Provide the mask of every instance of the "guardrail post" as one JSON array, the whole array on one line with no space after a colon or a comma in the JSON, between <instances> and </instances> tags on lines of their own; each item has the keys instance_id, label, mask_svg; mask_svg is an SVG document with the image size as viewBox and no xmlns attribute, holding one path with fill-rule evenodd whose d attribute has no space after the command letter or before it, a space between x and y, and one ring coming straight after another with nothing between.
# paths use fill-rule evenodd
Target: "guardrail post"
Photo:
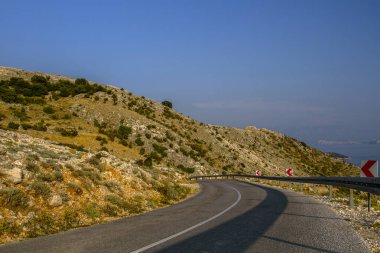
<instances>
[{"instance_id":1,"label":"guardrail post","mask_svg":"<svg viewBox=\"0 0 380 253\"><path fill-rule=\"evenodd\" d=\"M367 197L368 199L368 212L370 212L371 206L371 195L369 192Z\"/></svg>"},{"instance_id":2,"label":"guardrail post","mask_svg":"<svg viewBox=\"0 0 380 253\"><path fill-rule=\"evenodd\" d=\"M317 185L313 184L313 189L314 195L316 192L316 186Z\"/></svg>"},{"instance_id":3,"label":"guardrail post","mask_svg":"<svg viewBox=\"0 0 380 253\"><path fill-rule=\"evenodd\" d=\"M300 190L303 194L303 183L300 183Z\"/></svg>"},{"instance_id":4,"label":"guardrail post","mask_svg":"<svg viewBox=\"0 0 380 253\"><path fill-rule=\"evenodd\" d=\"M332 198L332 185L329 185L329 199L331 202Z\"/></svg>"},{"instance_id":5,"label":"guardrail post","mask_svg":"<svg viewBox=\"0 0 380 253\"><path fill-rule=\"evenodd\" d=\"M350 189L349 200L349 207L352 208L353 208L354 204L353 203L353 189Z\"/></svg>"},{"instance_id":6,"label":"guardrail post","mask_svg":"<svg viewBox=\"0 0 380 253\"><path fill-rule=\"evenodd\" d=\"M291 182L289 182L288 187L289 190L293 189L291 187Z\"/></svg>"}]
</instances>

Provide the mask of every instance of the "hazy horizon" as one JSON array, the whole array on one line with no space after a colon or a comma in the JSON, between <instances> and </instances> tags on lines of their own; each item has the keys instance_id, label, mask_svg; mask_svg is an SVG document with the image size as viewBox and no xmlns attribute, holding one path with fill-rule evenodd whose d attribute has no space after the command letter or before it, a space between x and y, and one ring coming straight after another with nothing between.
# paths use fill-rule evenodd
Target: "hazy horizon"
<instances>
[{"instance_id":1,"label":"hazy horizon","mask_svg":"<svg viewBox=\"0 0 380 253\"><path fill-rule=\"evenodd\" d=\"M302 140L314 146L321 140L344 142L351 141L369 141L380 137L380 1L370 1L230 1L66 1L62 2L40 1L6 1L2 2L4 12L0 18L2 31L1 35L0 65L77 77L83 77L98 82L122 87L135 93L158 101L171 100L175 109L202 122L235 127L256 126L275 130Z\"/></svg>"}]
</instances>

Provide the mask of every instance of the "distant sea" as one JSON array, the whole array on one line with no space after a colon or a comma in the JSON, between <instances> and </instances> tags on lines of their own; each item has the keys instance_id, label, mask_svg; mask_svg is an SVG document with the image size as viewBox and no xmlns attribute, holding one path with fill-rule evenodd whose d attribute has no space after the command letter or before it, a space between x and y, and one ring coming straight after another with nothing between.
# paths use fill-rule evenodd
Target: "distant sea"
<instances>
[{"instance_id":1,"label":"distant sea","mask_svg":"<svg viewBox=\"0 0 380 253\"><path fill-rule=\"evenodd\" d=\"M332 145L320 145L314 146L318 149L325 152L333 152L341 154L349 157L347 161L356 165L360 167L361 165L361 161L364 160L378 160L380 163L380 145L378 144L345 144L343 145L336 144Z\"/></svg>"}]
</instances>

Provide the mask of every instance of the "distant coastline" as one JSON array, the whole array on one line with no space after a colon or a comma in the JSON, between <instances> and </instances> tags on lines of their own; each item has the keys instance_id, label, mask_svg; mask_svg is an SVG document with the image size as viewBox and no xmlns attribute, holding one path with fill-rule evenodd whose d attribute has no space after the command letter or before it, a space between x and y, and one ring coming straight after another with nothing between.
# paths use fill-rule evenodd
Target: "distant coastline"
<instances>
[{"instance_id":1,"label":"distant coastline","mask_svg":"<svg viewBox=\"0 0 380 253\"><path fill-rule=\"evenodd\" d=\"M350 157L339 153L333 152L327 152L325 153L332 157L340 159L346 160L350 159Z\"/></svg>"},{"instance_id":2,"label":"distant coastline","mask_svg":"<svg viewBox=\"0 0 380 253\"><path fill-rule=\"evenodd\" d=\"M322 151L331 156L330 154L338 154L343 156L341 159L360 167L363 160L376 160L380 161L380 145L376 144L369 144L368 142L361 144L351 144L341 145L337 144L333 145L317 145L316 148Z\"/></svg>"}]
</instances>

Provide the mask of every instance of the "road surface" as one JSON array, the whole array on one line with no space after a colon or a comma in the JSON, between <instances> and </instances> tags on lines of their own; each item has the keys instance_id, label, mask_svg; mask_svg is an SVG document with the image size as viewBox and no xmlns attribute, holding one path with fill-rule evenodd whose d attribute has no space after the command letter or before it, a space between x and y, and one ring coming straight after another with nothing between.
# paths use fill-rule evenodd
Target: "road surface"
<instances>
[{"instance_id":1,"label":"road surface","mask_svg":"<svg viewBox=\"0 0 380 253\"><path fill-rule=\"evenodd\" d=\"M186 252L224 252L228 253L239 252L351 252L368 252L363 240L358 236L346 221L320 202L308 196L290 191L258 185L253 185L237 181L219 180L200 181L202 191L197 195L179 204L134 217L122 219L104 224L71 230L57 234L0 246L0 253L38 253L57 253L134 252L171 252L175 253Z\"/></svg>"}]
</instances>

